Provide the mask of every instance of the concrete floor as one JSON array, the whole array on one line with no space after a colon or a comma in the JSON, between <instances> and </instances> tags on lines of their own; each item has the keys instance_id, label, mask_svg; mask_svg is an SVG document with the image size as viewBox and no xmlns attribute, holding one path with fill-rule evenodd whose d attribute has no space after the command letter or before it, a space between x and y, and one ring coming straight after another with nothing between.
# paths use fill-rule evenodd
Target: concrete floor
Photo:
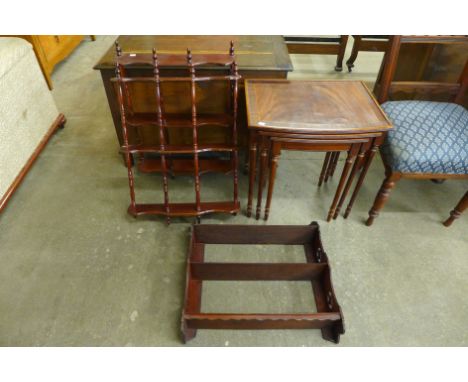
<instances>
[{"instance_id":1,"label":"concrete floor","mask_svg":"<svg viewBox=\"0 0 468 382\"><path fill-rule=\"evenodd\" d=\"M180 346L179 327L185 277L184 270L191 219L175 219L168 228L160 218L134 219L125 213L129 200L126 172L118 155L115 133L100 76L92 67L115 38L106 35L95 42L86 41L53 73L54 95L59 108L68 118L67 125L51 141L0 218L0 346ZM379 157L374 161L351 216L346 221L341 217L329 224L324 221L338 178L320 189L316 185L324 155L289 152L282 155L269 224L306 224L315 219L321 226L323 242L331 262L336 295L344 313L346 329L339 346L390 345L429 346L468 345L468 280L468 214L448 229L440 225L468 187L467 181L448 181L440 185L425 181L402 180L397 186L383 212L371 229L363 224L383 176L383 167ZM314 309L308 283L240 283L234 288L232 283L217 282L206 284L204 310L283 312L301 312ZM196 338L186 346L336 346L322 340L318 330L239 331L219 330L200 330ZM333 72L334 56L292 56L295 69L290 78L336 78L374 80L381 58L379 53L361 53L352 74ZM272 256L264 245L253 248L209 248L208 256L234 261L242 259L302 261L302 252L279 246ZM161 197L161 180L159 176L137 177L142 199L155 200ZM229 191L230 183L226 180L226 190L220 189L223 176L206 175L201 182L205 193L216 196ZM236 216L213 216L202 219L205 223L263 224L240 214ZM172 181L177 198L192 198L193 183L188 177ZM241 205L246 205L247 177L240 176Z\"/></svg>"}]
</instances>

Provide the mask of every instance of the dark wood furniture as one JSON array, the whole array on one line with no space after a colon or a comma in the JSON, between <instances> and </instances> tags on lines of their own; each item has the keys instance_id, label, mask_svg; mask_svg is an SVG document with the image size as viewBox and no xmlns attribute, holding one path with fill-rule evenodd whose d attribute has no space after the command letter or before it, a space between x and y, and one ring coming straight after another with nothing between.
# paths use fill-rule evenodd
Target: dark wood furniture
<instances>
[{"instance_id":1,"label":"dark wood furniture","mask_svg":"<svg viewBox=\"0 0 468 382\"><path fill-rule=\"evenodd\" d=\"M348 39L348 35L341 35L336 37L318 36L298 36L286 35L284 38L290 54L314 54L337 55L337 59L335 68L335 71L342 71L342 65Z\"/></svg>"},{"instance_id":2,"label":"dark wood furniture","mask_svg":"<svg viewBox=\"0 0 468 382\"><path fill-rule=\"evenodd\" d=\"M287 48L281 36L181 36L120 36L118 40L123 50L129 52L150 54L154 46L160 54L185 54L187 47L191 48L193 54L224 54L230 41L234 41L239 73L244 78L286 78L288 72L293 69ZM111 79L115 74L115 54L112 46L93 68L100 71L105 89L119 143L122 146L123 141L119 110L116 94ZM241 146L247 146L247 132L244 99L243 81L239 85L238 141ZM148 101L148 92L143 88L136 90L133 99L135 108L146 110L152 105ZM134 67L129 74L143 76L152 76L151 68L145 65ZM172 138L172 143L189 144L190 136L175 134ZM223 106L214 98L210 107L212 112L222 111ZM175 83L172 88L175 97L179 94L185 94L185 90ZM216 73L220 69L215 67L203 67L202 71L208 75ZM207 138L218 139L222 136L219 131L214 130L209 132ZM179 75L181 70L178 66L167 68L171 75ZM146 139L145 132L142 132L143 139ZM151 133L148 138L151 143ZM130 140L133 138L130 132Z\"/></svg>"},{"instance_id":3,"label":"dark wood furniture","mask_svg":"<svg viewBox=\"0 0 468 382\"><path fill-rule=\"evenodd\" d=\"M385 52L387 48L389 39L390 36L380 35L353 35L354 40L351 54L349 58L346 62L347 67L349 72L351 72L353 67L354 67L354 63L357 58L359 51Z\"/></svg>"},{"instance_id":4,"label":"dark wood furniture","mask_svg":"<svg viewBox=\"0 0 468 382\"><path fill-rule=\"evenodd\" d=\"M314 222L307 226L266 226L232 225L193 225L189 253L187 261L185 298L181 329L184 343L195 337L198 329L321 329L323 338L338 344L340 335L344 333L343 315L332 286L330 264L321 242L318 223ZM291 314L276 314L254 313L238 314L201 312L203 282L214 280L260 281L265 280L296 281L310 281L311 283L317 309L317 313ZM204 257L205 247L211 244L237 245L241 244L262 245L266 244L293 245L300 245L304 247L306 263L244 263L206 262Z\"/></svg>"},{"instance_id":5,"label":"dark wood furniture","mask_svg":"<svg viewBox=\"0 0 468 382\"><path fill-rule=\"evenodd\" d=\"M226 54L205 54L193 55L189 49L186 55L170 54L158 54L154 49L152 54L138 53L122 53L121 47L116 43L116 72L117 96L120 112L123 141L121 149L125 156L128 173L131 201L128 212L134 216L152 214L165 216L169 225L171 216L196 216L199 221L201 215L214 212L237 213L240 207L238 196L238 156L237 133L238 85L240 78L235 60L233 42ZM134 178L130 154L138 156L140 169L145 172L162 171L164 197L164 204L137 204L135 200ZM233 201L209 202L202 202L200 191L200 173L210 171L229 172L233 175ZM168 175L178 170L194 174L195 203L174 203L169 201ZM147 85L146 91L154 96L148 97L148 102L154 101L154 107L148 111L139 110L132 101L136 89L142 90L141 85ZM209 88L209 96L226 101L227 113L212 113L202 108L205 100ZM221 129L224 134L223 142L203 142L199 133L201 129ZM153 77L132 76L128 74L134 66L151 65ZM179 109L185 100L182 96L173 97L172 88L165 84L178 85L186 89L188 102L184 113ZM173 144L171 138L175 130L192 136L190 144ZM216 67L225 71L218 70L214 75L206 75L199 69L205 66ZM153 135L154 143L143 140L141 133L144 127ZM178 76L167 74L167 69L176 66L186 73ZM210 153L224 154L229 156L226 161L220 158L201 158ZM129 130L134 132L134 141L129 140ZM152 158L145 157L152 154Z\"/></svg>"},{"instance_id":6,"label":"dark wood furniture","mask_svg":"<svg viewBox=\"0 0 468 382\"><path fill-rule=\"evenodd\" d=\"M332 152L347 151L348 153L337 190L327 217L328 221L337 217L353 181L355 175L361 170L356 186L344 216L348 216L375 153L382 140L384 133L391 128L391 124L363 82L357 81L298 81L276 80L246 80L247 111L250 134L250 165L247 216L251 216L256 169L257 152L260 152L258 191L256 218L260 217L263 190L266 180L266 168L270 166L270 177L267 203L264 218L268 218L279 156L282 149ZM326 161L326 171L329 163L336 165L333 161ZM325 174L323 170L319 182L320 185Z\"/></svg>"},{"instance_id":7,"label":"dark wood furniture","mask_svg":"<svg viewBox=\"0 0 468 382\"><path fill-rule=\"evenodd\" d=\"M420 99L421 95L425 93L431 95L430 99L442 96L442 99L448 99L457 104L462 104L466 97L468 86L468 44L468 37L462 36L392 36L386 55L378 86L378 101L382 104L392 99L393 93L408 94L410 99ZM394 81L401 46L416 44L431 45L439 45L454 44L458 46L464 56L462 72L454 83L433 81ZM462 173L445 173L428 171L401 171L394 168L385 155L382 155L385 167L385 178L370 210L366 225L370 226L383 207L397 181L403 178L424 179L468 179L468 174ZM441 115L435 113L432 117L434 124L433 129L440 129L440 126L436 124ZM420 155L421 153L410 152L406 155L410 160L412 155ZM418 136L419 141L425 137ZM412 121L407 120L406 125ZM392 144L388 143L390 150ZM433 54L437 50L431 50Z\"/></svg>"},{"instance_id":8,"label":"dark wood furniture","mask_svg":"<svg viewBox=\"0 0 468 382\"><path fill-rule=\"evenodd\" d=\"M400 45L393 75L392 82L399 82L403 85L408 82L421 82L420 87L426 82L454 83L458 81L465 64L467 57L468 45L466 41L466 36L404 36L404 42ZM387 66L387 53L383 60L373 91L377 99L384 98L394 100L413 100L417 99L450 102L453 98L453 93L447 88L440 87L438 91L431 91L423 92L415 90L393 88L389 91L383 84L389 81L383 75ZM465 95L460 103L468 109L468 94ZM387 51L392 46L387 43Z\"/></svg>"},{"instance_id":9,"label":"dark wood furniture","mask_svg":"<svg viewBox=\"0 0 468 382\"><path fill-rule=\"evenodd\" d=\"M464 210L468 209L468 192L465 193L465 194L454 209L450 212L450 216L443 224L447 227L448 227L452 224L454 220L460 217Z\"/></svg>"}]
</instances>

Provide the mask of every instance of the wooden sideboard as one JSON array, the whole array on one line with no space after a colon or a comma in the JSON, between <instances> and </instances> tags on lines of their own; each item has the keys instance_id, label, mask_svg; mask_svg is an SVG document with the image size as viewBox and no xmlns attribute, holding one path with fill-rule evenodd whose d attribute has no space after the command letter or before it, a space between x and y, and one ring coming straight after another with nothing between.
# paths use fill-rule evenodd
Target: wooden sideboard
<instances>
[{"instance_id":1,"label":"wooden sideboard","mask_svg":"<svg viewBox=\"0 0 468 382\"><path fill-rule=\"evenodd\" d=\"M37 58L44 76L50 90L52 88L51 74L56 64L66 58L80 43L83 40L84 36L78 35L19 35L13 37L19 37L26 40L32 44ZM94 39L93 36L90 38Z\"/></svg>"}]
</instances>

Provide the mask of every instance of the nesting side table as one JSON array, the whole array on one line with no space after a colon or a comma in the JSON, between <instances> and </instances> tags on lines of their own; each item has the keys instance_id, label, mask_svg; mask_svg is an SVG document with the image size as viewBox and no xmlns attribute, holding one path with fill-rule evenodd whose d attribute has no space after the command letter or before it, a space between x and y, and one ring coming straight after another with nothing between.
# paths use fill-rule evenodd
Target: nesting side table
<instances>
[{"instance_id":1,"label":"nesting side table","mask_svg":"<svg viewBox=\"0 0 468 382\"><path fill-rule=\"evenodd\" d=\"M340 334L344 334L343 314L335 296L331 279L331 274L328 258L322 246L318 224L314 222L307 226L263 226L241 225L193 225L187 266L186 287L181 327L184 343L195 337L198 329L321 329L323 338L334 343L339 343ZM242 314L220 313L201 313L202 283L215 280L259 281L266 280L297 281L311 281L317 312L308 314L273 314L251 313ZM262 244L299 245L304 247L306 263L234 263L204 262L204 252L206 244L224 244L228 245L245 244L257 245Z\"/></svg>"},{"instance_id":2,"label":"nesting side table","mask_svg":"<svg viewBox=\"0 0 468 382\"><path fill-rule=\"evenodd\" d=\"M245 80L248 126L250 131L249 146L249 186L247 216L252 215L253 194L258 156L260 156L260 166L256 218L259 219L262 206L262 196L266 180L265 174L266 168L270 167L270 177L267 204L264 219L268 219L278 160L282 150L322 151L330 153L327 158L333 157L331 166L325 165L324 169L329 173L334 171L338 151L347 151L348 155L343 169L338 187L327 217L327 221L337 217L355 177L361 171L354 191L344 216L348 216L375 153L382 142L385 134L393 126L363 81L351 81L321 80L311 81L265 80Z\"/></svg>"}]
</instances>

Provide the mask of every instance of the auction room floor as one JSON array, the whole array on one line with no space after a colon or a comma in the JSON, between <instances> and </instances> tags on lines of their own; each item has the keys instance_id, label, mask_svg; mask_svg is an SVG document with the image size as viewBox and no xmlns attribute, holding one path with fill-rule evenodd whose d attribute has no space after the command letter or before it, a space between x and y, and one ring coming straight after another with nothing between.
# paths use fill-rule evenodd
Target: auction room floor
<instances>
[{"instance_id":1,"label":"auction room floor","mask_svg":"<svg viewBox=\"0 0 468 382\"><path fill-rule=\"evenodd\" d=\"M182 346L179 328L185 281L185 264L191 219L174 219L170 227L160 218L133 218L126 213L129 200L127 173L120 156L114 128L99 72L91 69L116 38L99 35L95 43L86 38L74 53L55 69L53 94L59 109L67 118L67 126L53 137L0 218L0 346ZM468 188L467 181L449 180L439 185L423 180L402 180L396 187L383 211L372 227L365 227L364 221L383 178L383 167L380 157L374 161L350 217L328 223L324 220L336 186L338 177L319 189L317 182L324 154L288 152L281 156L269 224L307 224L314 220L320 223L324 247L330 259L335 290L344 315L346 331L339 346L447 346L468 345L468 212L447 229L441 223ZM204 311L307 312L315 307L308 282L210 282L204 290ZM186 346L336 346L321 339L320 330L235 331L231 330L199 330L198 336ZM360 53L353 72L334 73L334 56L291 55L295 70L289 78L323 78L362 79L372 85L382 58L382 53ZM255 246L248 248L214 247L208 254L227 261L245 260L300 261L302 254L279 245L277 249ZM161 200L161 178L157 175L137 175L138 195L147 200ZM221 175L205 175L201 187L208 197L230 192L231 183ZM176 199L193 199L193 181L189 176L171 180L171 194ZM231 224L266 224L239 213L236 217L215 215L203 218L202 223ZM240 175L241 207L246 207L247 177ZM349 42L346 59L352 46Z\"/></svg>"}]
</instances>

